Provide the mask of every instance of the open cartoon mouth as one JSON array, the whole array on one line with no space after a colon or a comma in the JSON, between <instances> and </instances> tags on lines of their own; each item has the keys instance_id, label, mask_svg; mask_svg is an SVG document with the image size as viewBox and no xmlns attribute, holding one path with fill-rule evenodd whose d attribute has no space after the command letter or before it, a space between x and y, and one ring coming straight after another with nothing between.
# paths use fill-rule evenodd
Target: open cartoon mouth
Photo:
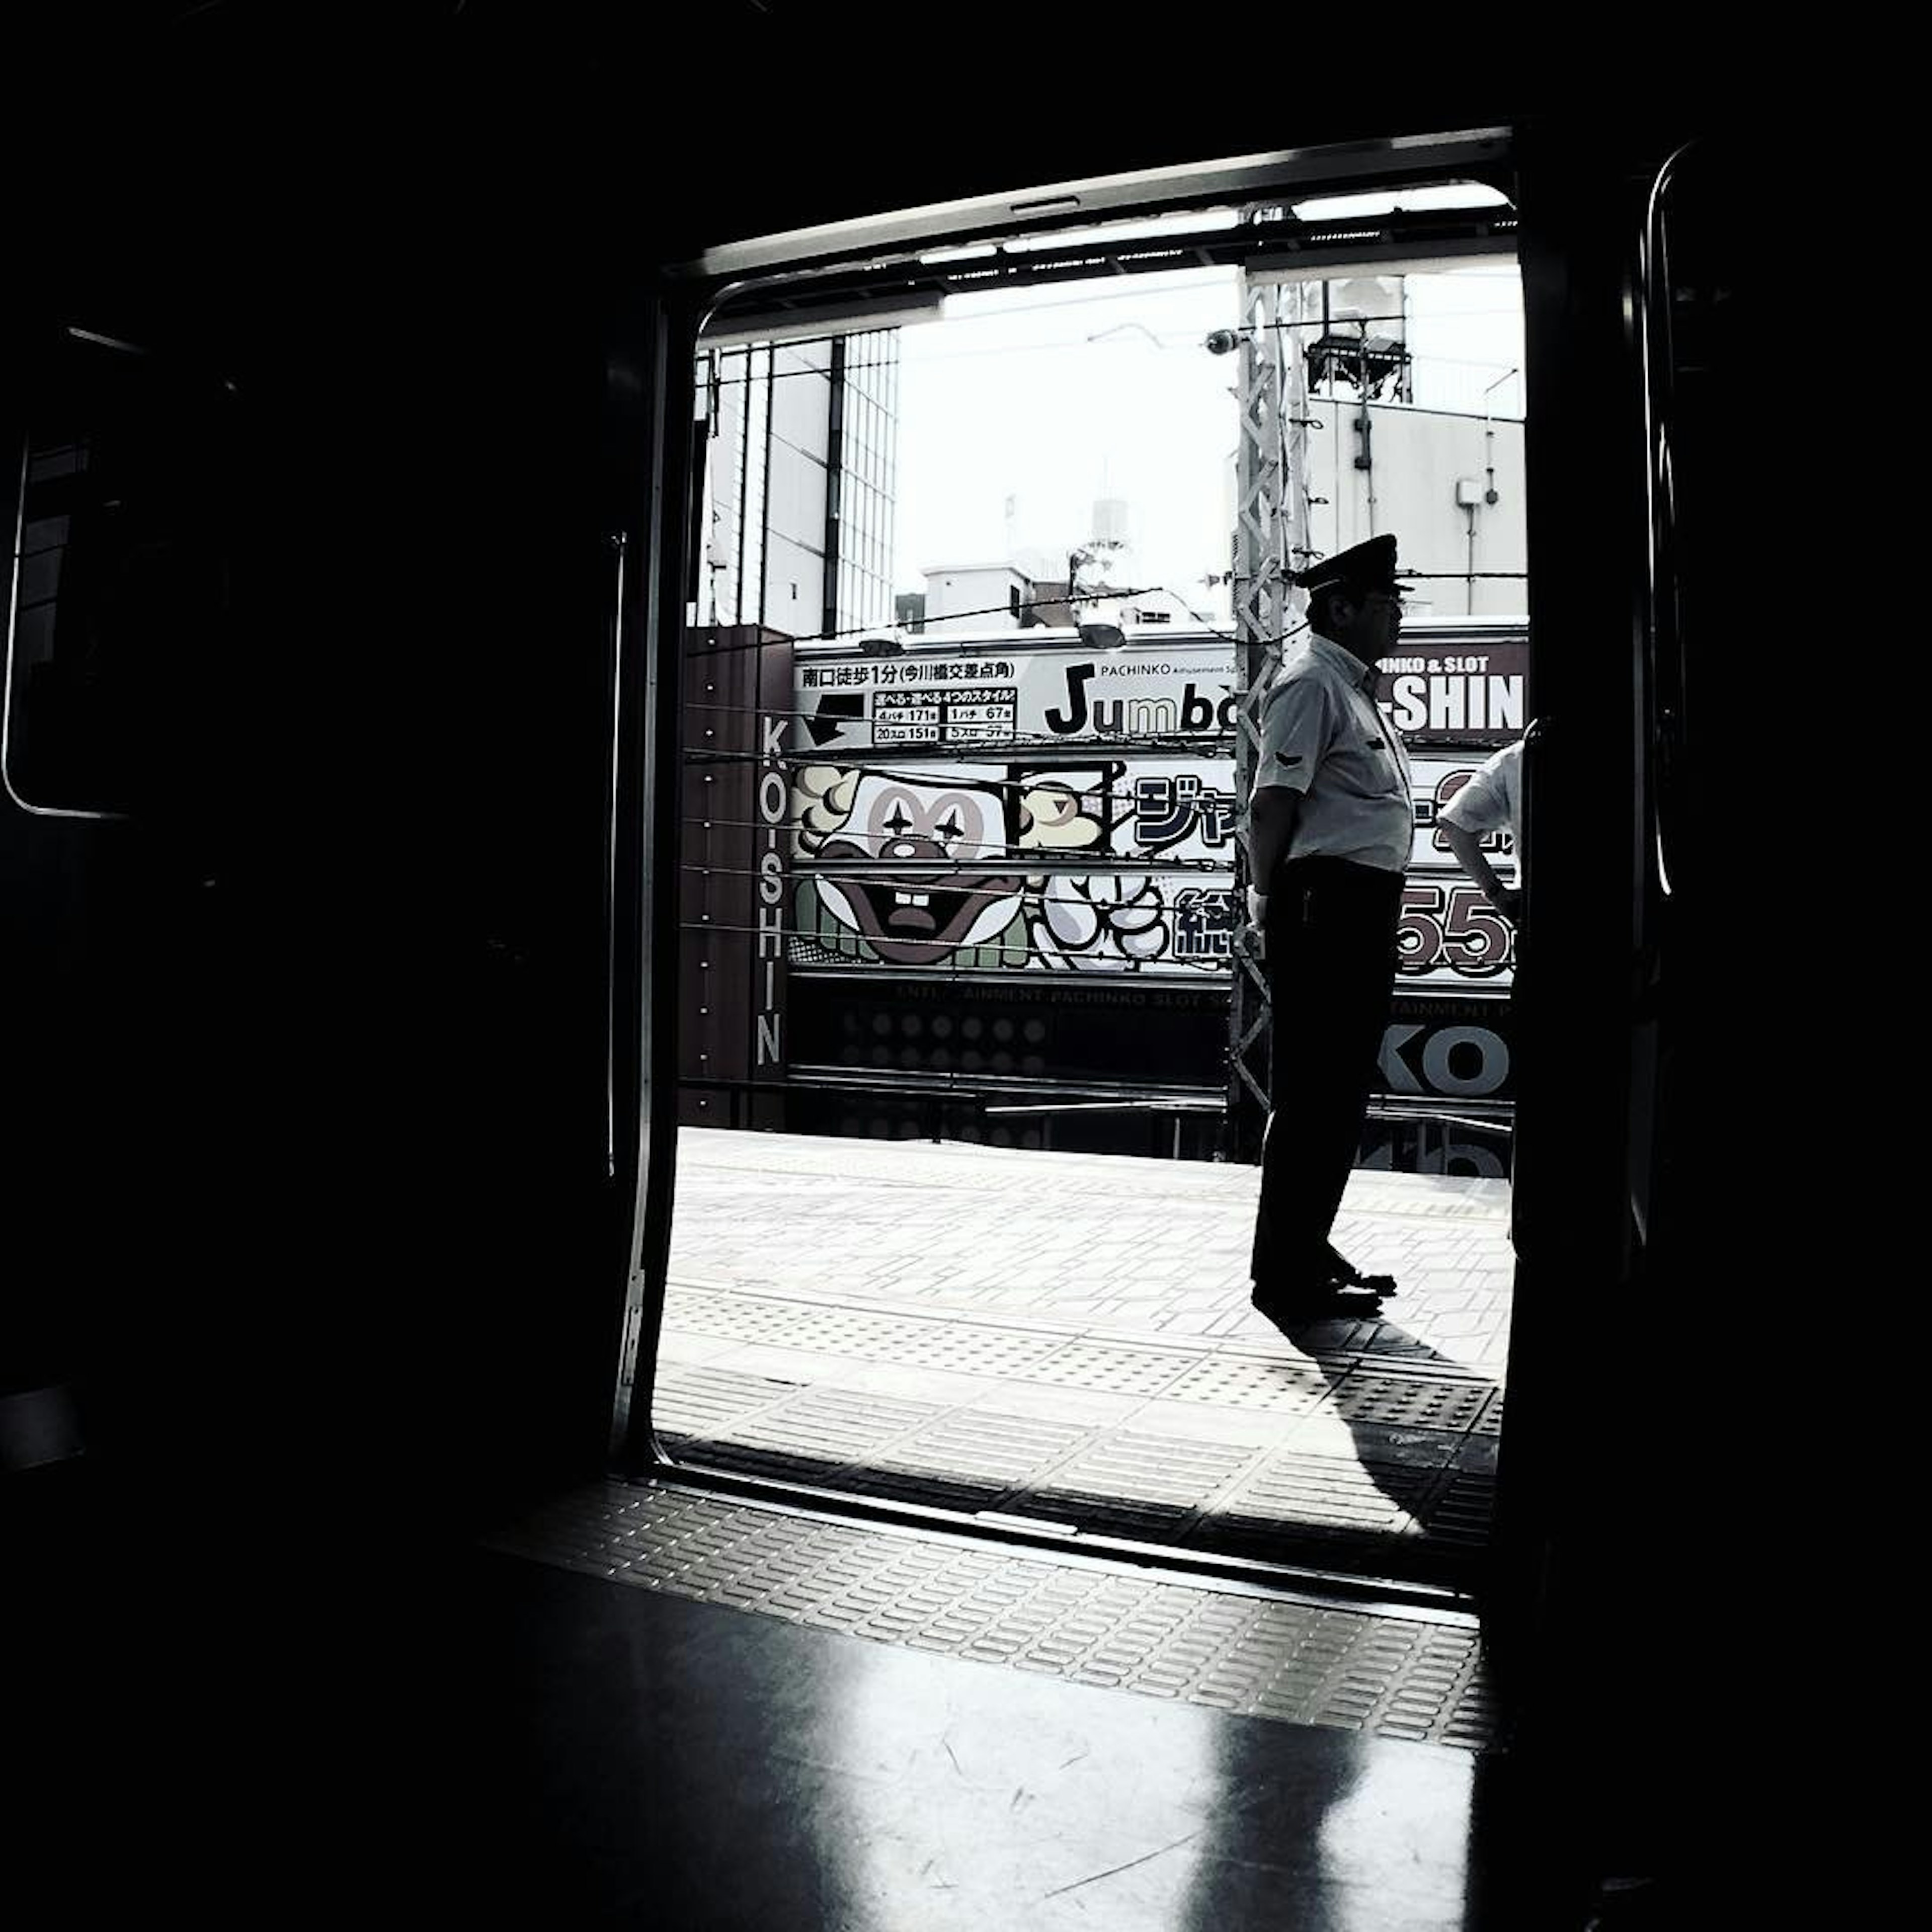
<instances>
[{"instance_id":1,"label":"open cartoon mouth","mask_svg":"<svg viewBox=\"0 0 1932 1932\"><path fill-rule=\"evenodd\" d=\"M897 964L926 964L1007 924L1023 884L1019 875L950 872L943 874L908 874L876 878L851 873L821 876L820 892L835 907L849 912L852 921L883 958ZM877 856L849 842L834 839L824 846L822 856L828 859L866 859Z\"/></svg>"}]
</instances>

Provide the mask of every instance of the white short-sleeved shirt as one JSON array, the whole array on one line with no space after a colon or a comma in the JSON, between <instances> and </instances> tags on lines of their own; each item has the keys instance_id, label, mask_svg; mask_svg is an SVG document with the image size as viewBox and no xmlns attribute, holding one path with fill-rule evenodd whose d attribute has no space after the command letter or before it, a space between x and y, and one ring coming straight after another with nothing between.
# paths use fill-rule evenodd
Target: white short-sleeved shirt
<instances>
[{"instance_id":1,"label":"white short-sleeved shirt","mask_svg":"<svg viewBox=\"0 0 1932 1932\"><path fill-rule=\"evenodd\" d=\"M1408 866L1413 821L1410 767L1406 748L1394 726L1382 715L1374 698L1376 671L1332 640L1312 632L1307 649L1282 664L1264 702L1254 788L1282 788L1302 794L1287 858L1332 856L1400 874Z\"/></svg>"},{"instance_id":2,"label":"white short-sleeved shirt","mask_svg":"<svg viewBox=\"0 0 1932 1932\"><path fill-rule=\"evenodd\" d=\"M1520 739L1492 755L1441 810L1438 818L1474 835L1508 830L1520 863L1521 838L1521 766L1523 744Z\"/></svg>"}]
</instances>

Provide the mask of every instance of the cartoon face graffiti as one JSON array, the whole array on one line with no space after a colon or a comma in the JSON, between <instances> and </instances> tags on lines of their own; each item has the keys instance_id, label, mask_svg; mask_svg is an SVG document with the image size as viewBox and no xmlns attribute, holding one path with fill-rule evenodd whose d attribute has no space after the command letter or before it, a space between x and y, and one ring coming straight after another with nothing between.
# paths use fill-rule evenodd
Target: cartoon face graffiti
<instances>
[{"instance_id":1,"label":"cartoon face graffiti","mask_svg":"<svg viewBox=\"0 0 1932 1932\"><path fill-rule=\"evenodd\" d=\"M817 886L826 910L865 938L882 959L902 965L928 964L960 949L992 939L1012 924L1018 911L1023 879L995 867L1006 853L1008 832L1000 790L968 782L940 786L870 771L860 776L845 825L819 847L820 862L892 861L892 870L876 874L830 871L818 874Z\"/></svg>"}]
</instances>

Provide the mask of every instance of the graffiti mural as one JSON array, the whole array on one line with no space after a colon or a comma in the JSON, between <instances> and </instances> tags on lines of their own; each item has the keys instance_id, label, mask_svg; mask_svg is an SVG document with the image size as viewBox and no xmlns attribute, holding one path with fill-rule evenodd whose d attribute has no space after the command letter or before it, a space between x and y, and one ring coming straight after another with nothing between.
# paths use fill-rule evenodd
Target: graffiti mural
<instances>
[{"instance_id":1,"label":"graffiti mural","mask_svg":"<svg viewBox=\"0 0 1932 1932\"><path fill-rule=\"evenodd\" d=\"M860 961L899 968L1197 974L1225 965L1234 929L1230 875L1212 869L1229 855L1234 801L1202 770L1130 774L1122 762L1086 766L963 766L943 773L808 765L794 778L796 910L790 957L800 964ZM1165 869L1138 869L1134 862L1156 860Z\"/></svg>"},{"instance_id":2,"label":"graffiti mural","mask_svg":"<svg viewBox=\"0 0 1932 1932\"><path fill-rule=\"evenodd\" d=\"M794 794L799 859L813 867L797 886L794 958L807 959L818 952L901 966L1022 964L1026 946L1023 881L1004 863L1013 842L1007 796L1003 786L964 775L936 784L892 773L812 766L800 772ZM857 868L869 863L881 866L874 874Z\"/></svg>"}]
</instances>

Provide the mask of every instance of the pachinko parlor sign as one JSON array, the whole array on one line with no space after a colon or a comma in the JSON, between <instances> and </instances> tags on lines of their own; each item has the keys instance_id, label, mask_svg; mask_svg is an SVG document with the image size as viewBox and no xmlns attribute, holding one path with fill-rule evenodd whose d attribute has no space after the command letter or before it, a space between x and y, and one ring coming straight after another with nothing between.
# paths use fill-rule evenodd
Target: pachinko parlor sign
<instances>
[{"instance_id":1,"label":"pachinko parlor sign","mask_svg":"<svg viewBox=\"0 0 1932 1932\"><path fill-rule=\"evenodd\" d=\"M1227 740L1234 730L1239 691L1233 647L1226 639L1137 641L1112 652L1068 648L964 649L957 655L834 660L802 664L797 671L797 712L806 746L830 754L932 746L1040 746L1094 742L1122 744ZM1526 723L1527 644L1522 640L1404 640L1378 670L1377 701L1396 727L1413 741L1498 744L1520 734Z\"/></svg>"},{"instance_id":2,"label":"pachinko parlor sign","mask_svg":"<svg viewBox=\"0 0 1932 1932\"><path fill-rule=\"evenodd\" d=\"M796 667L788 959L796 967L874 965L901 970L1133 974L1194 980L1228 971L1240 926L1232 885L1239 812L1230 742L1238 702L1231 650L1223 640L1174 640L1109 652L963 646L956 656L818 661ZM1458 872L1434 822L1438 808L1484 754L1450 748L1482 717L1509 716L1520 701L1520 670L1490 649L1415 656L1439 668L1396 673L1409 682L1385 704L1408 706L1444 752L1418 764L1418 829L1399 970L1410 983L1508 980L1514 938Z\"/></svg>"},{"instance_id":3,"label":"pachinko parlor sign","mask_svg":"<svg viewBox=\"0 0 1932 1932\"><path fill-rule=\"evenodd\" d=\"M1234 654L1228 643L1217 639L1107 651L977 647L956 654L806 662L798 670L797 708L806 746L827 753L944 745L1014 746L1222 738L1233 730L1237 702Z\"/></svg>"}]
</instances>

